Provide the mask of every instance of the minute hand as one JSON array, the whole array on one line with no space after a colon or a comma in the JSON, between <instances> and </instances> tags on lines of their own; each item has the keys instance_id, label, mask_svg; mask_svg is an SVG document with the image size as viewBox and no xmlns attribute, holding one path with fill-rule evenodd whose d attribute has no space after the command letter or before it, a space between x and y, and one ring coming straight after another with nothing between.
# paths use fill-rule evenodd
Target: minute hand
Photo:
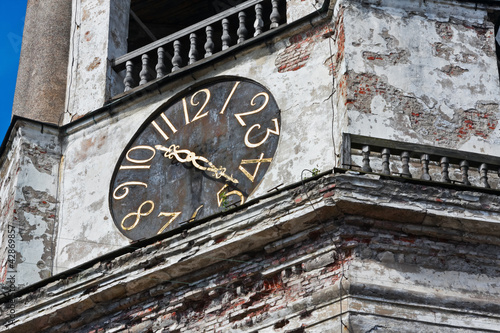
<instances>
[{"instance_id":1,"label":"minute hand","mask_svg":"<svg viewBox=\"0 0 500 333\"><path fill-rule=\"evenodd\" d=\"M180 147L176 145L172 145L167 148L167 147L160 145L156 145L155 147L157 150L165 152L164 156L172 159L175 157L176 160L182 163L191 162L193 166L200 170L212 172L214 176L218 179L223 177L232 182L236 184L238 183L238 180L230 176L225 173L227 169L222 167L222 166L218 168L211 162L206 158L202 156L198 156L193 152L186 149L179 149ZM198 160L207 164L209 166L204 166L198 163ZM184 158L181 157L180 154L185 154Z\"/></svg>"}]
</instances>

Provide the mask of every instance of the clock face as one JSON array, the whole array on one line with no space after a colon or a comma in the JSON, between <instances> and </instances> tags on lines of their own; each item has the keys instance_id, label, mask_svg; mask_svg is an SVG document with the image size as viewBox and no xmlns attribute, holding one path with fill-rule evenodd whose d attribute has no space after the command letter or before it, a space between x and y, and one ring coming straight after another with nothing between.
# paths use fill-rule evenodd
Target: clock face
<instances>
[{"instance_id":1,"label":"clock face","mask_svg":"<svg viewBox=\"0 0 500 333\"><path fill-rule=\"evenodd\" d=\"M141 127L122 154L116 166L110 189L110 208L115 225L126 237L135 240L151 237L191 222L243 204L258 185L271 163L278 144L280 129L280 114L277 104L269 91L257 83L242 78L211 82L193 89L159 108Z\"/></svg>"}]
</instances>

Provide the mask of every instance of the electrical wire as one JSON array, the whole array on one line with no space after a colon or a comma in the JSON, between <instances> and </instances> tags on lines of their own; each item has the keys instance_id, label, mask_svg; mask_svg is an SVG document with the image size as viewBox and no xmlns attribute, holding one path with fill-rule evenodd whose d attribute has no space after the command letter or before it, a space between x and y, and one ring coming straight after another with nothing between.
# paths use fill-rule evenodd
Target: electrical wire
<instances>
[{"instance_id":1,"label":"electrical wire","mask_svg":"<svg viewBox=\"0 0 500 333\"><path fill-rule=\"evenodd\" d=\"M328 36L330 65L332 80L332 88L331 93L329 97L331 103L332 119L331 133L332 137L332 141L334 153L334 165L338 164L337 163L337 156L335 138L334 134L336 113L335 111L334 96L336 92L335 85L335 76L334 65L333 61L334 57L332 46L332 41L336 44L336 38L333 38L334 34L333 33ZM348 279L345 273L344 263L345 259L345 253L343 252L337 253L341 266L342 271L341 276L339 282L340 293L339 297L340 315L340 320L341 324L340 331L342 333L344 328L351 332L350 328L344 323L343 318L343 309L342 305L344 288L341 280ZM319 11L315 4L312 5L319 14ZM331 238L332 244L334 240ZM305 169L310 172L312 171Z\"/></svg>"}]
</instances>

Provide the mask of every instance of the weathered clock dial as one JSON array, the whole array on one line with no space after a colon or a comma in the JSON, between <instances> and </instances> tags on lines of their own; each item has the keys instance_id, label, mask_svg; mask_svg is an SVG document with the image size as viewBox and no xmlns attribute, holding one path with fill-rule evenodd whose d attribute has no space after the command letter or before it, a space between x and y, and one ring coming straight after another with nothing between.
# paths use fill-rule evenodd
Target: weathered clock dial
<instances>
[{"instance_id":1,"label":"weathered clock dial","mask_svg":"<svg viewBox=\"0 0 500 333\"><path fill-rule=\"evenodd\" d=\"M269 91L261 85L249 80L226 78L193 88L159 108L141 127L122 154L116 166L110 189L110 207L115 225L125 236L133 240L147 238L177 227L182 224L208 216L243 203L258 185L272 162L278 143L280 131L280 113L277 104Z\"/></svg>"}]
</instances>

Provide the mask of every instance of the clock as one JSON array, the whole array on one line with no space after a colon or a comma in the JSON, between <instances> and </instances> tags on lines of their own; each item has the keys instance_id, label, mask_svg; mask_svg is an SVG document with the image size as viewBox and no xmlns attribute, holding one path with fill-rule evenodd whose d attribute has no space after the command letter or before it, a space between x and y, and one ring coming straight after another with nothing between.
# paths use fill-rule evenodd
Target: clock
<instances>
[{"instance_id":1,"label":"clock","mask_svg":"<svg viewBox=\"0 0 500 333\"><path fill-rule=\"evenodd\" d=\"M109 199L111 215L118 230L129 239L137 240L154 236L194 221L243 204L257 187L271 164L277 148L280 131L280 111L271 93L262 85L247 79L225 77L188 89L157 109L142 125L126 147L116 165L110 186Z\"/></svg>"}]
</instances>

